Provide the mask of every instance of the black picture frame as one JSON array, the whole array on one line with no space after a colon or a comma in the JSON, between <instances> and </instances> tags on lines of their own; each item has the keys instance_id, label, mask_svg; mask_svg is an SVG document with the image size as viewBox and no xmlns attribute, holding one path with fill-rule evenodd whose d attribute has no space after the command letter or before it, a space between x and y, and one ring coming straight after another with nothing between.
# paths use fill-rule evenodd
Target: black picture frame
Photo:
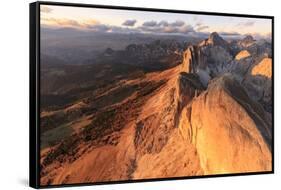
<instances>
[{"instance_id":1,"label":"black picture frame","mask_svg":"<svg viewBox=\"0 0 281 190\"><path fill-rule=\"evenodd\" d=\"M30 54L29 56L30 62L29 69L30 73L29 78L29 185L34 188L44 188L67 187L77 186L98 185L113 184L130 183L143 182L162 181L171 180L194 179L206 178L249 175L268 174L274 174L274 16L255 15L226 13L193 11L149 8L131 7L120 6L98 5L74 3L51 2L45 1L37 1L29 4L29 36L30 42L29 50ZM272 100L273 104L272 105L272 171L225 174L208 175L198 176L175 177L169 178L145 179L134 180L114 181L87 183L79 183L56 185L41 186L40 183L40 115L39 113L40 107L40 34L40 5L55 5L60 6L83 7L114 9L122 10L143 11L173 13L182 13L198 15L209 15L238 17L270 19L272 28Z\"/></svg>"}]
</instances>

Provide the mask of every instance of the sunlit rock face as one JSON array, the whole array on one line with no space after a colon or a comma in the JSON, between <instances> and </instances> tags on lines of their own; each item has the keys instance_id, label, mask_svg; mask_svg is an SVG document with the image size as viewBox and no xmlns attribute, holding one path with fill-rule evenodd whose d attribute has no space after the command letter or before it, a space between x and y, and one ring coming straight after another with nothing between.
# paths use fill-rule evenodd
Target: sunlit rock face
<instances>
[{"instance_id":1,"label":"sunlit rock face","mask_svg":"<svg viewBox=\"0 0 281 190\"><path fill-rule=\"evenodd\" d=\"M267 112L272 113L272 59L270 58L264 58L258 63L254 65L253 66L245 78L246 79L242 82L250 96L261 104Z\"/></svg>"},{"instance_id":2,"label":"sunlit rock face","mask_svg":"<svg viewBox=\"0 0 281 190\"><path fill-rule=\"evenodd\" d=\"M241 86L229 75L225 75L209 83L208 89L194 99L191 106L181 113L188 122L183 123L182 130L189 141L194 144L199 156L201 166L205 174L211 174L234 173L254 171L271 171L271 124L264 111L260 105L251 100Z\"/></svg>"},{"instance_id":3,"label":"sunlit rock face","mask_svg":"<svg viewBox=\"0 0 281 190\"><path fill-rule=\"evenodd\" d=\"M272 59L270 58L264 58L262 61L253 67L251 74L255 76L260 75L271 79L272 75Z\"/></svg>"},{"instance_id":4,"label":"sunlit rock face","mask_svg":"<svg viewBox=\"0 0 281 190\"><path fill-rule=\"evenodd\" d=\"M244 59L250 56L251 55L247 50L243 50L239 52L235 57L236 60L239 60Z\"/></svg>"}]
</instances>

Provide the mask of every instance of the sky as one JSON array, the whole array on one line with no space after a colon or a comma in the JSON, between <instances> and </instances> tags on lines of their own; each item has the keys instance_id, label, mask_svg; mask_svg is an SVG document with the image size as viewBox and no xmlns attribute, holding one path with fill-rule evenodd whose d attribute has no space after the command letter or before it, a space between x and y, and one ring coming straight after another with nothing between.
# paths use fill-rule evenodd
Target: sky
<instances>
[{"instance_id":1,"label":"sky","mask_svg":"<svg viewBox=\"0 0 281 190\"><path fill-rule=\"evenodd\" d=\"M227 36L232 36L232 37L251 34L251 35L259 37L271 37L271 19L249 18L224 16L202 15L196 14L155 12L124 10L105 9L97 8L63 6L45 5L41 5L40 10L41 24L43 27L56 28L63 28L67 27L96 32L118 32L122 33L137 32L146 33L169 34L178 34L182 35L195 34L207 34L213 32L217 32L222 35Z\"/></svg>"}]
</instances>

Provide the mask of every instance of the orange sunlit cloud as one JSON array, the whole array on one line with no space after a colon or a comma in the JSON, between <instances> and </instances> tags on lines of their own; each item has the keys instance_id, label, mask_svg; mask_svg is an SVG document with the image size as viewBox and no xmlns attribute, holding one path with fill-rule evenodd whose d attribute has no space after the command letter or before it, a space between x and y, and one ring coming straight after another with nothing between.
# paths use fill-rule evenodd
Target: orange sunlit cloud
<instances>
[{"instance_id":1,"label":"orange sunlit cloud","mask_svg":"<svg viewBox=\"0 0 281 190\"><path fill-rule=\"evenodd\" d=\"M126 10L117 10L96 8L72 7L41 5L40 10L41 24L47 27L52 27L56 28L69 27L85 30L108 32L122 32L167 33L175 33L184 35L199 32L198 34L207 34L215 31L228 36L235 36L237 37L242 35L251 34L260 37L271 37L271 20L269 19L250 18L207 15L198 15L174 13L170 14L158 12L149 12Z\"/></svg>"},{"instance_id":2,"label":"orange sunlit cloud","mask_svg":"<svg viewBox=\"0 0 281 190\"><path fill-rule=\"evenodd\" d=\"M43 25L47 25L55 27L62 27L60 26L66 27L83 28L87 28L91 26L99 24L99 22L98 21L94 19L90 19L78 21L73 19L61 18L54 18L50 17L52 18L43 18L42 17L41 22Z\"/></svg>"}]
</instances>

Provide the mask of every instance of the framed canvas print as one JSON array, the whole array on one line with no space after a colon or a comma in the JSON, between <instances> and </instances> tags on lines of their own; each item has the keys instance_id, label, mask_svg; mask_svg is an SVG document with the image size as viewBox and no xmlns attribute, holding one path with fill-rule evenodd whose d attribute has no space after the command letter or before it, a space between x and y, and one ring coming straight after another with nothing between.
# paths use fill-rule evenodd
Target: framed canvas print
<instances>
[{"instance_id":1,"label":"framed canvas print","mask_svg":"<svg viewBox=\"0 0 281 190\"><path fill-rule=\"evenodd\" d=\"M140 8L49 2L36 2L30 4L30 186L36 188L132 182L226 176L273 173L274 143L273 137L274 97L274 55L273 46L274 20L272 16L249 15Z\"/></svg>"}]
</instances>

